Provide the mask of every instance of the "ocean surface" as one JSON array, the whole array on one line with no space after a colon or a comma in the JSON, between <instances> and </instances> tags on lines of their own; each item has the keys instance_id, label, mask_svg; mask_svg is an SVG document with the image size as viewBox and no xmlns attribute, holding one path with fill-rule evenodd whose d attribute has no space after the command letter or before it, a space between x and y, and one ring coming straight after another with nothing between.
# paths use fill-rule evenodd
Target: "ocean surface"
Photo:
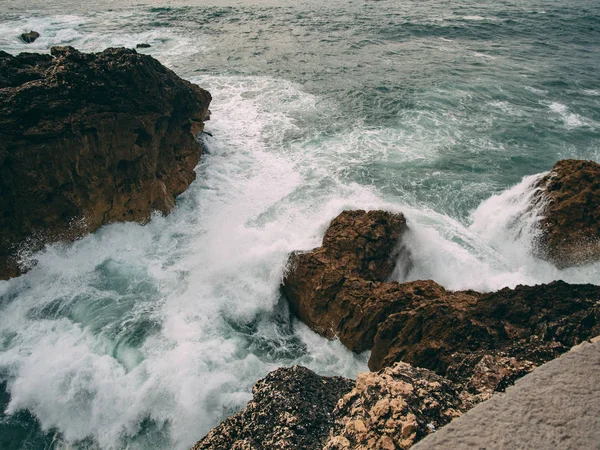
<instances>
[{"instance_id":1,"label":"ocean surface","mask_svg":"<svg viewBox=\"0 0 600 450\"><path fill-rule=\"evenodd\" d=\"M451 289L489 290L560 280L600 284L600 263L561 271L531 256L537 211L527 209L534 181L560 158L600 159L600 4L596 0L554 1L316 1L130 1L0 0L0 50L48 52L52 45L71 45L85 51L149 43L144 51L213 94L212 115L204 137L208 150L197 169L198 178L178 200L176 208L167 218L157 214L148 225L114 224L71 244L57 244L23 258L36 266L22 277L0 282L0 449L185 449L251 398L251 385L276 367L303 364L320 374L353 376L366 369L368 354L354 355L337 342L323 339L292 318L278 289L289 251L318 247L330 220L345 208L382 209L405 212L411 229L408 241L415 265L400 280L433 279ZM30 46L19 41L20 32L38 30L42 36Z\"/></svg>"}]
</instances>

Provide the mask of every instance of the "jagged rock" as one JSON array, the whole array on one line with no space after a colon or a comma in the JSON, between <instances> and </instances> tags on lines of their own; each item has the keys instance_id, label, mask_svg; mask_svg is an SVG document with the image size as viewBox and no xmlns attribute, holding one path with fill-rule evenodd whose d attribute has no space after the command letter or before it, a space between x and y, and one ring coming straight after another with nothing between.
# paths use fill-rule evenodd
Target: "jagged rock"
<instances>
[{"instance_id":1,"label":"jagged rock","mask_svg":"<svg viewBox=\"0 0 600 450\"><path fill-rule=\"evenodd\" d=\"M570 285L560 280L546 285L530 286L519 286L514 289L506 288L494 293L480 294L465 292L451 293L434 300L415 301L403 311L390 315L378 328L369 364L371 370L378 370L399 361L405 361L419 367L424 367L444 376L449 367L464 361L464 356L479 351L492 354L503 352L506 357L530 361L538 365L556 357L576 344L600 334L600 286L590 285ZM463 371L462 379L471 378L472 372Z\"/></svg>"},{"instance_id":2,"label":"jagged rock","mask_svg":"<svg viewBox=\"0 0 600 450\"><path fill-rule=\"evenodd\" d=\"M31 30L33 31L31 31L27 33L22 33L20 37L26 43L32 43L40 37L40 35L38 32Z\"/></svg>"},{"instance_id":3,"label":"jagged rock","mask_svg":"<svg viewBox=\"0 0 600 450\"><path fill-rule=\"evenodd\" d=\"M450 381L426 369L418 369L404 363L397 363L376 373L363 373L359 375L355 387L339 401L334 413L335 422L329 437L325 444L324 450L376 449L386 450L407 449L427 435L448 423L463 412L460 394Z\"/></svg>"},{"instance_id":4,"label":"jagged rock","mask_svg":"<svg viewBox=\"0 0 600 450\"><path fill-rule=\"evenodd\" d=\"M230 449L243 450L258 449L269 450L294 449L321 450L333 423L333 411L338 400L353 388L355 382L341 377L321 377L303 366L296 366L289 368L281 368L269 374L263 379L257 382L253 389L253 398L244 410L225 420L194 446L192 450L217 450Z\"/></svg>"},{"instance_id":5,"label":"jagged rock","mask_svg":"<svg viewBox=\"0 0 600 450\"><path fill-rule=\"evenodd\" d=\"M288 270L283 281L282 289L290 304L292 311L317 333L332 338L339 332L339 305L335 300L346 280L350 278L361 278L371 281L385 281L392 273L400 250L399 245L400 238L407 229L405 217L401 214L394 214L382 211L344 211L334 219L326 233L321 247L306 253L292 253L288 263Z\"/></svg>"},{"instance_id":6,"label":"jagged rock","mask_svg":"<svg viewBox=\"0 0 600 450\"><path fill-rule=\"evenodd\" d=\"M538 244L538 255L552 262L560 268L589 263L600 260L600 165L593 161L573 160L563 160L556 163L548 175L544 176L536 186L541 189L535 200L541 204L544 217L540 222L541 234Z\"/></svg>"},{"instance_id":7,"label":"jagged rock","mask_svg":"<svg viewBox=\"0 0 600 450\"><path fill-rule=\"evenodd\" d=\"M101 53L85 54L70 47L53 47L50 55L21 54L15 57L4 52L0 54L0 208L0 279L20 274L17 252L25 243L35 250L46 242L76 238L105 224L118 221L147 221L154 209L166 213L172 209L175 197L183 192L195 178L194 168L200 158L201 146L194 138L203 128L211 97L208 92L182 79L151 57L128 49L108 49Z\"/></svg>"}]
</instances>

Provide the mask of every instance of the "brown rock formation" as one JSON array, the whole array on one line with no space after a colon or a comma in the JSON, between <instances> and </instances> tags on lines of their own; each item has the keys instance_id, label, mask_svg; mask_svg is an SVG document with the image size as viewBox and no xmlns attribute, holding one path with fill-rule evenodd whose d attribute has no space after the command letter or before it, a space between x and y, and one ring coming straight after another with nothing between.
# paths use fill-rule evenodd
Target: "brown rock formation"
<instances>
[{"instance_id":1,"label":"brown rock formation","mask_svg":"<svg viewBox=\"0 0 600 450\"><path fill-rule=\"evenodd\" d=\"M394 270L389 260L401 247L398 241L406 227L403 217L380 212L347 211L334 220L324 239L322 247L307 253L292 255L283 287L294 312L315 331L329 338L338 337L344 345L356 352L372 349L369 366L373 370L379 370L401 361L445 375L462 384L471 383L473 393L484 397L495 390L501 390L537 365L556 357L578 343L600 333L600 287L591 285L571 285L561 282L531 287L521 286L488 294L471 291L449 292L431 280L402 283L382 281ZM365 232L373 222L380 228L370 239L364 239ZM381 219L402 217L399 223L391 228L388 220L383 227ZM376 249L370 253L364 251L365 241ZM375 258L365 257L372 254L382 255ZM358 223L357 231L351 230ZM471 379L477 373L479 378Z\"/></svg>"},{"instance_id":2,"label":"brown rock formation","mask_svg":"<svg viewBox=\"0 0 600 450\"><path fill-rule=\"evenodd\" d=\"M341 377L322 377L301 366L296 366L289 368L280 368L256 383L253 389L253 398L243 411L225 420L194 446L192 450L220 450L227 449L246 450L261 449L266 450L305 449L321 450L333 423L333 410L338 400L353 388L354 382Z\"/></svg>"},{"instance_id":3,"label":"brown rock formation","mask_svg":"<svg viewBox=\"0 0 600 450\"><path fill-rule=\"evenodd\" d=\"M327 413L333 394L321 403L318 380L307 383L306 393L299 400L294 389L287 404L278 406L287 394L287 383L277 384L272 378L261 390L269 394L251 402L246 410L221 424L194 448L300 448L323 448L327 450L406 449L498 391L503 391L517 379L532 371L535 367L560 355L578 343L600 334L600 285L572 285L558 281L546 285L518 287L485 294L472 291L450 292L430 280L401 283L384 281L393 271L389 259L402 251L399 241L406 226L403 217L380 212L348 211L334 220L320 248L304 254L294 254L282 288L295 312L315 330L328 337L338 336L345 345L357 352L372 348L369 368L379 371L360 374L353 389L342 397L333 411ZM294 429L287 424L313 420L310 411L319 411L330 430L327 438L323 428L308 444L300 443L311 426ZM287 422L288 411L294 402L301 405ZM351 232L356 222L360 231ZM212 446L198 447L208 441ZM391 221L396 217L402 218L398 223Z\"/></svg>"},{"instance_id":4,"label":"brown rock formation","mask_svg":"<svg viewBox=\"0 0 600 450\"><path fill-rule=\"evenodd\" d=\"M562 268L600 260L600 165L592 161L572 160L563 160L556 163L550 172L538 182L538 187L542 189L537 200L543 204L543 211L544 217L540 223L542 234L540 239L538 251L540 256L554 263L557 267Z\"/></svg>"},{"instance_id":5,"label":"brown rock formation","mask_svg":"<svg viewBox=\"0 0 600 450\"><path fill-rule=\"evenodd\" d=\"M225 449L253 450L308 449L401 449L408 448L416 442L462 413L464 409L461 395L450 381L426 369L418 369L404 363L398 363L377 373L361 373L356 382L340 377L322 377L303 367L279 368L258 382L253 389L253 398L243 411L225 420L194 446L192 450Z\"/></svg>"},{"instance_id":6,"label":"brown rock formation","mask_svg":"<svg viewBox=\"0 0 600 450\"><path fill-rule=\"evenodd\" d=\"M17 252L27 241L35 250L45 242L75 238L108 223L119 221L147 221L153 209L166 213L172 209L175 197L183 192L195 178L194 168L200 157L201 147L194 136L202 130L211 98L208 92L182 79L151 57L126 49L110 49L94 54L84 54L70 47L54 47L49 55L21 54L15 57L0 51L0 261L0 279L18 275Z\"/></svg>"},{"instance_id":7,"label":"brown rock formation","mask_svg":"<svg viewBox=\"0 0 600 450\"><path fill-rule=\"evenodd\" d=\"M282 288L290 304L292 311L315 331L330 338L338 335L340 318L340 305L334 301L348 278L361 278L372 281L384 281L391 275L395 265L395 260L400 250L398 246L401 237L407 228L404 216L381 211L344 211L333 220L324 237L322 246L310 252L291 254L288 264L288 271L284 278Z\"/></svg>"},{"instance_id":8,"label":"brown rock formation","mask_svg":"<svg viewBox=\"0 0 600 450\"><path fill-rule=\"evenodd\" d=\"M328 312L333 315L332 321L337 331L337 336L344 345L356 353L373 348L375 336L380 324L384 322L390 315L403 310L415 302L435 299L445 294L444 288L429 280L404 283L367 281L360 278L348 278L343 283Z\"/></svg>"}]
</instances>

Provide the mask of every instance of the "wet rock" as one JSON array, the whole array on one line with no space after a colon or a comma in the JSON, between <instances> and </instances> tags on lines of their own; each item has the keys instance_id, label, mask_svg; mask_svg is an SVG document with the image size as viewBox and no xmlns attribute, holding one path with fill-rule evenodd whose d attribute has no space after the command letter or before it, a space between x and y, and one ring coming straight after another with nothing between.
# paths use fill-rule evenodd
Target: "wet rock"
<instances>
[{"instance_id":1,"label":"wet rock","mask_svg":"<svg viewBox=\"0 0 600 450\"><path fill-rule=\"evenodd\" d=\"M341 377L321 377L308 369L300 366L296 366L289 368L279 368L257 383L253 389L253 397L244 410L225 420L194 446L192 450L253 449L273 450L288 449L310 449L321 450L333 424L333 411L339 399L353 388L355 382Z\"/></svg>"},{"instance_id":2,"label":"wet rock","mask_svg":"<svg viewBox=\"0 0 600 450\"><path fill-rule=\"evenodd\" d=\"M25 43L32 43L40 37L40 34L37 32L32 30L31 32L21 34L20 37Z\"/></svg>"},{"instance_id":3,"label":"wet rock","mask_svg":"<svg viewBox=\"0 0 600 450\"><path fill-rule=\"evenodd\" d=\"M136 48L150 48L151 46L150 44L146 43L138 43L136 46Z\"/></svg>"},{"instance_id":4,"label":"wet rock","mask_svg":"<svg viewBox=\"0 0 600 450\"><path fill-rule=\"evenodd\" d=\"M211 98L208 92L182 79L151 57L126 49L108 49L101 53L86 54L69 47L53 47L50 55L21 54L15 57L4 52L0 53L0 224L0 279L18 275L22 269L18 263L19 251L24 247L34 250L49 242L74 239L105 224L120 221L147 221L154 209L167 214L173 207L175 197L182 193L195 178L194 168L200 158L201 146L194 136L202 131Z\"/></svg>"},{"instance_id":5,"label":"wet rock","mask_svg":"<svg viewBox=\"0 0 600 450\"><path fill-rule=\"evenodd\" d=\"M540 191L536 201L541 203L544 217L540 222L541 234L538 247L538 255L552 262L559 268L589 263L600 260L600 164L592 161L574 160L563 160L556 163L550 172L537 183Z\"/></svg>"},{"instance_id":6,"label":"wet rock","mask_svg":"<svg viewBox=\"0 0 600 450\"><path fill-rule=\"evenodd\" d=\"M460 394L450 381L426 369L418 369L404 363L397 363L376 373L363 373L359 375L355 387L339 401L334 411L335 421L330 435L325 444L324 450L377 449L407 449L427 435L448 423L463 412Z\"/></svg>"},{"instance_id":7,"label":"wet rock","mask_svg":"<svg viewBox=\"0 0 600 450\"><path fill-rule=\"evenodd\" d=\"M318 333L331 338L338 334L340 305L336 302L336 298L348 278L360 278L371 281L384 281L392 274L398 254L406 251L399 247L400 239L407 229L406 221L403 215L380 211L344 211L333 220L325 235L322 246L309 252L291 254L288 264L288 270L283 281L282 290L289 302L293 312L310 327Z\"/></svg>"}]
</instances>

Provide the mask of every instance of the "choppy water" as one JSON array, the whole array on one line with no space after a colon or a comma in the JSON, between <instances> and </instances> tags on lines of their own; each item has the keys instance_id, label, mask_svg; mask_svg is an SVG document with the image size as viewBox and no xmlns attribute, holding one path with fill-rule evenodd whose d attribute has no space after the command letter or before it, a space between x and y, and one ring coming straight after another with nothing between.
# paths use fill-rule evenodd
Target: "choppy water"
<instances>
[{"instance_id":1,"label":"choppy water","mask_svg":"<svg viewBox=\"0 0 600 450\"><path fill-rule=\"evenodd\" d=\"M600 264L560 271L529 256L535 211L520 220L536 177L562 158L600 159L600 6L594 1L455 2L445 1L221 2L217 4L179 0L161 7L148 0L139 2L102 0L75 6L62 0L0 3L0 50L47 52L51 45L72 45L87 51L149 42L148 52L181 75L210 90L214 97L207 141L210 150L197 169L199 179L178 200L176 210L167 217L156 216L149 225L115 224L70 245L55 245L34 256L39 264L23 277L0 283L0 404L0 449L74 448L185 449L222 419L244 405L256 380L280 365L303 364L322 374L355 375L366 368L366 355L352 355L337 342L326 341L291 319L278 289L288 251L317 247L329 221L344 208L382 208L406 213L412 230L409 241L416 261L407 279L432 278L449 288L489 289L557 280L600 283ZM33 28L43 36L27 47L16 36Z\"/></svg>"}]
</instances>

